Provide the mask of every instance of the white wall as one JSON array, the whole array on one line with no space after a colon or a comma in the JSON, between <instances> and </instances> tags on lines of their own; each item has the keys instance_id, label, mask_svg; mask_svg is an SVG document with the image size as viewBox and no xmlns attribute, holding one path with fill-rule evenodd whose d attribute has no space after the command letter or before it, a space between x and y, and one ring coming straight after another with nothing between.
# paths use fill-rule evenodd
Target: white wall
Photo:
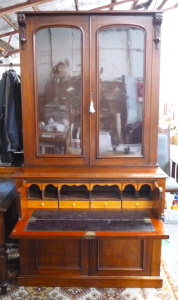
<instances>
[{"instance_id":1,"label":"white wall","mask_svg":"<svg viewBox=\"0 0 178 300\"><path fill-rule=\"evenodd\" d=\"M160 113L163 109L164 103L174 103L176 106L175 112L177 121L178 121L178 9L167 10L163 15L163 19L161 33L162 36L161 41L161 58L160 81Z\"/></svg>"}]
</instances>

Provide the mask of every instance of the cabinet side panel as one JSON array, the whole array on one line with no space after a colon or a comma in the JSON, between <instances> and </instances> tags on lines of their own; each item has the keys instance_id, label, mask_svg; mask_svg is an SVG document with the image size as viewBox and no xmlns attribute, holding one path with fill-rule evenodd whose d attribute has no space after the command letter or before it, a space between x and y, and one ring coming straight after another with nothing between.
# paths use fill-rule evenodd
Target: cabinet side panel
<instances>
[{"instance_id":1,"label":"cabinet side panel","mask_svg":"<svg viewBox=\"0 0 178 300\"><path fill-rule=\"evenodd\" d=\"M35 240L19 240L20 261L20 274L27 275L34 274L35 264L35 244Z\"/></svg>"},{"instance_id":2,"label":"cabinet side panel","mask_svg":"<svg viewBox=\"0 0 178 300\"><path fill-rule=\"evenodd\" d=\"M154 276L159 276L160 274L161 255L161 240L154 240L153 243L152 257L151 270L151 275Z\"/></svg>"}]
</instances>

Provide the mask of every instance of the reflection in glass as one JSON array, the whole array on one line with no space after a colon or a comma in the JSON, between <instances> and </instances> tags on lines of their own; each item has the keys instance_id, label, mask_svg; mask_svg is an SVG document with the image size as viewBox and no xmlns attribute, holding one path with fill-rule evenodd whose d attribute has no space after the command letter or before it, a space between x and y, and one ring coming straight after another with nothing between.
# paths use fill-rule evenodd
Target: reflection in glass
<instances>
[{"instance_id":1,"label":"reflection in glass","mask_svg":"<svg viewBox=\"0 0 178 300\"><path fill-rule=\"evenodd\" d=\"M109 155L140 156L142 153L142 128L144 93L143 94L144 70L144 31L138 28L130 27L117 27L104 28L99 35L99 75L100 79L99 88L99 93L100 109L99 116L100 120L99 135L99 155Z\"/></svg>"},{"instance_id":2,"label":"reflection in glass","mask_svg":"<svg viewBox=\"0 0 178 300\"><path fill-rule=\"evenodd\" d=\"M55 28L48 28L38 31L36 38L36 51L37 73L37 93L38 99L37 103L38 107L38 126L39 154L62 155L69 154L80 155L82 151L82 143L81 138L82 134L81 129L81 33L78 29L66 27L57 27Z\"/></svg>"}]
</instances>

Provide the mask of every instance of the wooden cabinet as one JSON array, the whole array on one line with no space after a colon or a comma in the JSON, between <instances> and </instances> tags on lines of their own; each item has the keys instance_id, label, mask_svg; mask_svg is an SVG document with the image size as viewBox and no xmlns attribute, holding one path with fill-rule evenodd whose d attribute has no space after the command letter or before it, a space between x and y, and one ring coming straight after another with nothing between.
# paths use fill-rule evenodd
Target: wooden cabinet
<instances>
[{"instance_id":1,"label":"wooden cabinet","mask_svg":"<svg viewBox=\"0 0 178 300\"><path fill-rule=\"evenodd\" d=\"M160 267L160 259L154 250L160 250L161 245L160 241L142 238L133 238L129 239L125 238L107 238L101 239L65 238L58 239L50 239L50 245L48 240L44 239L24 239L20 240L20 247L22 251L21 256L22 265L21 270L21 274L18 279L19 284L34 285L39 285L44 284L52 286L98 286L103 287L107 286L114 287L124 287L128 286L133 287L137 286L160 287L162 279L159 277ZM29 250L32 255L29 256Z\"/></svg>"},{"instance_id":2,"label":"wooden cabinet","mask_svg":"<svg viewBox=\"0 0 178 300\"><path fill-rule=\"evenodd\" d=\"M18 283L24 285L97 286L107 287L111 286L161 287L160 270L161 240L168 237L161 220L164 213L165 174L157 165L158 103L160 36L160 28L162 17L160 12L113 12L24 12L18 14L21 46L23 129L24 137L24 166L15 174L16 194L20 218L10 236L20 239L20 272Z\"/></svg>"}]
</instances>

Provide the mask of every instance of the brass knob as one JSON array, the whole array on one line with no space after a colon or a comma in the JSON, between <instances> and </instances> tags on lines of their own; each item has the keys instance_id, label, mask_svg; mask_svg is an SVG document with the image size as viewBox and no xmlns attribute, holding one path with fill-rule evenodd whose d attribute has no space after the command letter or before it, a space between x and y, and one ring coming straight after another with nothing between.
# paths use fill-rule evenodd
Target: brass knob
<instances>
[{"instance_id":1,"label":"brass knob","mask_svg":"<svg viewBox=\"0 0 178 300\"><path fill-rule=\"evenodd\" d=\"M136 207L140 206L139 205L139 203L136 203Z\"/></svg>"},{"instance_id":2,"label":"brass knob","mask_svg":"<svg viewBox=\"0 0 178 300\"><path fill-rule=\"evenodd\" d=\"M44 203L42 203L41 206L44 206Z\"/></svg>"},{"instance_id":3,"label":"brass knob","mask_svg":"<svg viewBox=\"0 0 178 300\"><path fill-rule=\"evenodd\" d=\"M77 204L73 203L73 207L77 206L75 205Z\"/></svg>"},{"instance_id":4,"label":"brass knob","mask_svg":"<svg viewBox=\"0 0 178 300\"><path fill-rule=\"evenodd\" d=\"M104 206L107 207L107 203L105 203Z\"/></svg>"}]
</instances>

